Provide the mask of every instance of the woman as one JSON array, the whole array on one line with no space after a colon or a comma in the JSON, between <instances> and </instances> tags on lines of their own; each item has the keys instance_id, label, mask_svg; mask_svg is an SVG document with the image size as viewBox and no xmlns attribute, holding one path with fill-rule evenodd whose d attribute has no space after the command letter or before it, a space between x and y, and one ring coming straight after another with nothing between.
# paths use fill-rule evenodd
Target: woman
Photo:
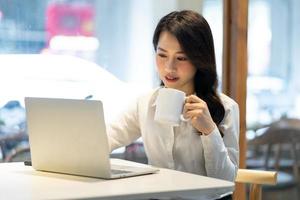
<instances>
[{"instance_id":1,"label":"woman","mask_svg":"<svg viewBox=\"0 0 300 200\"><path fill-rule=\"evenodd\" d=\"M140 97L134 105L123 115L119 121L109 126L108 131L111 150L129 144L138 138L142 137L146 154L150 165L168 168L227 180L234 181L237 174L239 153L238 145L239 129L239 114L238 105L226 95L217 93L217 79L214 46L211 30L206 20L199 14L193 11L176 11L167 15L160 20L154 32L153 43L156 54L157 71L162 82L161 87L154 90L147 95ZM163 125L154 121L155 103L158 91L162 87L173 88L185 92L186 100L182 115L190 120L181 122L179 126Z\"/></svg>"}]
</instances>

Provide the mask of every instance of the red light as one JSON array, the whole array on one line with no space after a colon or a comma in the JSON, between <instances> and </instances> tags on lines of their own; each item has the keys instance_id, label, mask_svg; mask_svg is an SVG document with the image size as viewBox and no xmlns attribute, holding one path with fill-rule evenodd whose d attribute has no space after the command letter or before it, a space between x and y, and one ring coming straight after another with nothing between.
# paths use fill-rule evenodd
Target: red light
<instances>
[{"instance_id":1,"label":"red light","mask_svg":"<svg viewBox=\"0 0 300 200\"><path fill-rule=\"evenodd\" d=\"M46 16L46 29L48 33L48 42L53 36L57 35L74 36L78 35L83 36L93 36L94 32L94 10L93 6L86 4L71 4L62 3L58 4L51 4L47 7Z\"/></svg>"}]
</instances>

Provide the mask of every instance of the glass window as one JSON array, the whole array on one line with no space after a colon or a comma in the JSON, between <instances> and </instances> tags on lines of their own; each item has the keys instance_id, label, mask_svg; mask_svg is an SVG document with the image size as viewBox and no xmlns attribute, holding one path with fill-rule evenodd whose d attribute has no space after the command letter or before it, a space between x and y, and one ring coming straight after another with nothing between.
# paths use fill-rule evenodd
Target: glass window
<instances>
[{"instance_id":1,"label":"glass window","mask_svg":"<svg viewBox=\"0 0 300 200\"><path fill-rule=\"evenodd\" d=\"M250 0L249 10L248 47L248 70L249 74L248 78L247 99L247 124L249 128L258 126L262 124L267 124L282 117L300 117L299 100L299 72L298 65L300 64L299 53L299 40L298 35L300 30L300 26L297 22L300 17L298 10L299 6L299 1L289 0L290 1L278 0L274 1L260 0Z\"/></svg>"},{"instance_id":2,"label":"glass window","mask_svg":"<svg viewBox=\"0 0 300 200\"><path fill-rule=\"evenodd\" d=\"M41 56L52 55L69 55L78 57L90 61L82 70L91 71L90 65L96 64L101 68L106 70L122 82L137 85L141 88L150 88L159 85L158 76L156 72L154 60L154 50L152 44L152 35L156 25L161 17L173 10L192 9L204 14L212 29L215 45L218 74L221 80L222 44L222 0L202 0L181 1L167 0L162 2L157 0L148 0L144 1L136 0L125 1L119 0L49 0L45 1L33 0L0 0L0 54L11 54L11 56L0 59L1 71L1 88L3 92L0 101L0 108L9 100L20 100L25 95L43 96L48 94L33 89L28 93L21 92L16 88L25 85L24 81L31 81L32 77L45 81L45 76L32 71L25 75L17 75L16 71L29 70L28 64L39 65L45 72L51 68L51 64L43 64L43 59L33 62L29 59L36 59ZM53 59L61 61L56 63L62 69L52 76L54 86L58 80L64 79L64 82L76 82L79 77L70 77L76 71L69 67L68 59ZM77 94L73 91L68 97L77 98L89 95L100 96L101 90L95 91L89 90L84 94L78 90ZM68 93L62 87L51 90L51 96L61 96ZM40 56L25 57L29 54L36 54ZM16 54L25 54L20 60ZM7 68L16 69L15 73ZM65 70L70 70L68 76ZM78 72L82 75L88 73ZM14 67L11 65L19 65Z\"/></svg>"},{"instance_id":3,"label":"glass window","mask_svg":"<svg viewBox=\"0 0 300 200\"><path fill-rule=\"evenodd\" d=\"M205 0L203 3L203 15L207 20L210 25L214 39L215 52L216 56L217 71L219 79L220 84L219 86L221 89L222 73L222 64L223 44L223 1L221 0Z\"/></svg>"}]
</instances>

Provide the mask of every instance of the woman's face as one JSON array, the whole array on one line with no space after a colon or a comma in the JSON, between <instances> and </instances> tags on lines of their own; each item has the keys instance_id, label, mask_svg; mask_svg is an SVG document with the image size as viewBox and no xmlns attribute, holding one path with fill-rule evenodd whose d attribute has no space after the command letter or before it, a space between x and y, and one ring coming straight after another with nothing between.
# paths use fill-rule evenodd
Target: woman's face
<instances>
[{"instance_id":1,"label":"woman's face","mask_svg":"<svg viewBox=\"0 0 300 200\"><path fill-rule=\"evenodd\" d=\"M160 35L157 47L156 56L156 60L157 68L160 78L163 82L166 87L172 88L180 90L184 92L188 95L194 93L194 78L196 71L196 69L189 60L186 55L181 48L179 43L176 37L167 31L163 31Z\"/></svg>"}]
</instances>

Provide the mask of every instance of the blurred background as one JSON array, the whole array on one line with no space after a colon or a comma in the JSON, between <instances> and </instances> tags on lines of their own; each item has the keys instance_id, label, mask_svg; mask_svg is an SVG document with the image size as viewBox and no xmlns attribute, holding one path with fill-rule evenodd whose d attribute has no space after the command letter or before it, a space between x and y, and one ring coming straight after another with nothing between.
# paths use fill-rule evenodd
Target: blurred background
<instances>
[{"instance_id":1,"label":"blurred background","mask_svg":"<svg viewBox=\"0 0 300 200\"><path fill-rule=\"evenodd\" d=\"M102 99L107 113L106 120L110 121L134 98L146 90L158 86L159 82L155 68L152 35L156 25L161 17L174 10L191 9L202 13L211 26L214 38L218 71L221 91L222 77L223 21L223 0L192 0L188 1L172 0L129 0L125 1L121 0L0 0L0 158L1 162L12 161L16 152L28 148L28 138L26 132L26 122L23 98L29 96L78 98L86 98ZM281 119L300 118L300 47L299 0L249 0L248 21L248 67L247 90L247 110L246 114L247 130L247 140L252 140L265 132L265 127ZM125 158L141 162L147 162L141 143L137 143L117 151L112 156ZM249 144L247 156L254 159L256 165L252 162L249 166L260 167L254 154L266 156L263 152L272 147L253 146ZM122 98L123 102L116 107L116 102L107 100ZM300 150L296 144L296 151Z\"/></svg>"}]
</instances>

